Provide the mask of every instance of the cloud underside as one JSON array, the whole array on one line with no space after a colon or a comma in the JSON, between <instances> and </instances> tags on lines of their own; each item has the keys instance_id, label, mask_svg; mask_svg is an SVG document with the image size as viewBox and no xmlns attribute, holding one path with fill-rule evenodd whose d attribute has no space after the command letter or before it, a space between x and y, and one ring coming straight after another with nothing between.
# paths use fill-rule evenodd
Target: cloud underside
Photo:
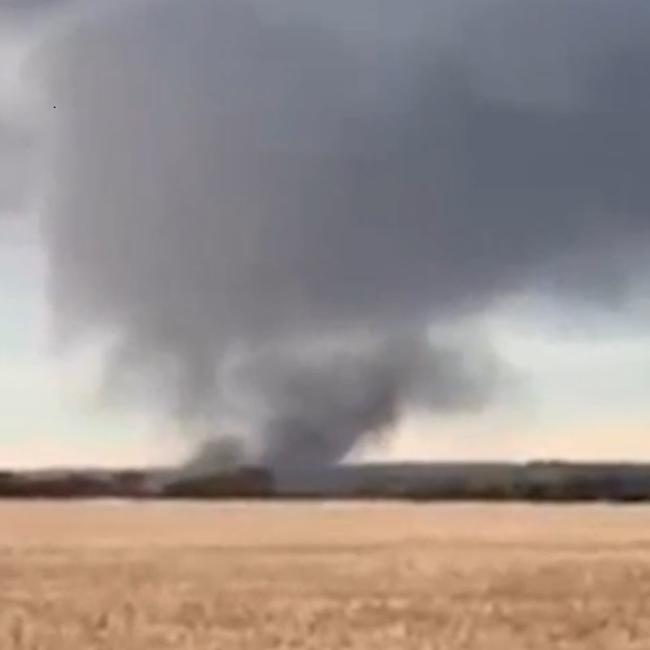
<instances>
[{"instance_id":1,"label":"cloud underside","mask_svg":"<svg viewBox=\"0 0 650 650\"><path fill-rule=\"evenodd\" d=\"M488 403L502 374L481 342L427 338L429 324L480 315L511 293L547 290L566 299L608 300L636 287L635 278L644 272L649 221L650 89L649 9L646 3L630 0L624 12L604 0L412 2L405 6L356 0L312 8L289 0L276 2L195 0L183 4L168 1L120 5L113 11L89 12L45 41L36 60L55 110L45 222L55 308L61 330L73 337L98 328L115 336L112 386L156 385L173 411L187 418L208 417L212 430L221 431L227 416L256 413L247 424L264 453L273 459L316 457L333 460L347 452L361 437L391 425L414 403L434 410L478 408ZM235 387L226 366L233 358L248 371Z\"/></svg>"}]
</instances>

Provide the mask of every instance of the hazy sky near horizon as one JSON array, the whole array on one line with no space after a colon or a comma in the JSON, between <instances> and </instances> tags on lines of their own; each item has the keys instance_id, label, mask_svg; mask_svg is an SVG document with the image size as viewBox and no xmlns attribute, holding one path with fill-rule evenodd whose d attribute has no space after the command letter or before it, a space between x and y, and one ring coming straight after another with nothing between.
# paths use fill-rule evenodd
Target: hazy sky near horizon
<instances>
[{"instance_id":1,"label":"hazy sky near horizon","mask_svg":"<svg viewBox=\"0 0 650 650\"><path fill-rule=\"evenodd\" d=\"M644 122L631 120L650 106L638 86L649 80L639 68L644 46L634 35L634 15L650 26L650 14L632 1L629 22L622 21L607 38L598 28L599 19L610 15L601 0L594 4L600 8L588 30L579 19L563 33L551 10L541 29L559 30L558 42L571 41L574 47L567 60L578 67L586 60L597 71L617 61L617 78L624 77L618 90L626 99L601 107L604 97L588 100L597 103L597 110L585 111L586 119L627 119L632 136L606 121L584 124L579 117L573 122L562 122L584 98L572 75L563 76L567 61L554 61L558 47L542 42L531 45L521 58L529 63L520 70L510 59L504 64L501 53L479 38L472 55L483 52L487 61L497 62L477 79L475 92L482 92L483 103L466 110L463 138L441 141L447 158L460 159L458 147L468 146L464 137L476 126L479 145L488 147L488 134L500 129L507 131L513 121L522 119L523 134L528 127L523 119L528 101L535 107L529 130L540 130L528 141L532 163L527 157L528 150L515 148L507 138L523 137L516 127L515 135L504 136L503 175L482 166L478 144L475 165L472 152L467 153L470 160L441 170L438 181L454 187L443 197L450 209L449 224L487 233L487 244L480 238L458 245L455 229L448 239L450 260L428 270L426 251L408 255L408 246L417 246L417 235L404 234L408 229L423 232L406 204L403 231L394 231L388 220L391 237L404 235L407 242L394 256L387 247L387 265L412 260L413 277L431 279L434 289L415 287L412 296L392 298L413 286L407 274L385 272L369 255L366 266L373 270L374 284L351 284L350 293L330 289L338 275L305 265L305 287L312 292L322 287L326 298L295 301L284 292L287 267L270 264L270 305L252 307L228 286L217 286L213 309L210 285L203 282L211 273L240 274L247 281L254 277L249 267L236 262L220 266L197 255L198 261L192 259L192 246L182 252L176 243L155 256L144 250L129 209L140 215L159 208L163 200L152 196L170 180L158 159L178 153L178 164L185 170L203 170L208 159L211 172L187 173L179 184L183 208L188 210L188 232L195 228L198 240L211 232L193 212L204 214L206 204L219 203L220 193L212 188L212 174L218 174L224 161L214 161L195 131L184 131L184 119L209 124L219 120L219 84L210 85L211 68L192 57L212 56L212 40L223 35L218 29L213 33L192 32L213 10L202 0L189 0L197 6L183 17L183 9L147 14L149 2L134 0L141 13L132 24L122 3L69 3L44 0L23 5L17 2L0 4L0 217L0 466L34 466L72 464L138 465L173 461L186 454L193 438L182 435L183 424L173 423L154 408L99 404L97 397L106 351L106 341L96 337L97 325L106 325L107 333L123 332L127 350L130 343L140 350L175 356L188 363L208 350L221 349L231 340L214 338L203 329L219 323L217 316L224 305L232 305L236 316L224 326L236 331L251 320L261 319L273 324L268 331L251 328L251 342L258 336L276 336L276 328L285 328L295 314L297 339L340 331L340 322L352 332L359 324L381 334L402 326L401 313L409 327L421 318L420 304L434 307L445 316L431 319L431 329L445 328L444 341L450 341L447 331L476 331L501 360L509 376L508 387L479 409L469 408L437 408L438 402L409 402L409 412L392 425L396 435L376 437L353 447L353 455L371 459L431 460L442 459L521 459L545 457L591 459L650 460L650 334L645 326L649 310L645 238L650 220L650 203L641 187L645 182L646 143L650 130ZM314 156L340 156L338 114L347 112L362 125L356 129L361 144L366 131L374 138L393 129L397 135L383 149L371 150L369 156L398 156L402 167L410 155L420 156L414 170L429 164L441 166L437 155L413 152L413 142L396 142L403 126L396 117L404 108L391 98L404 89L394 83L397 74L382 71L403 63L392 59L389 52L413 34L412 18L398 23L384 39L381 25L363 28L365 11L350 11L349 20L363 26L354 28L368 40L368 52L386 52L386 58L369 63L363 59L365 45L354 60L360 77L350 86L345 59L329 68L314 64L315 73L324 80L308 91L311 95L304 113L297 111L294 123L251 118L260 131L253 136L269 147L297 142ZM183 278L173 287L163 271L169 290L191 294L196 283L201 306L210 303L210 309L198 308L202 320L180 324L168 343L154 326L161 313L171 320L186 317L196 304L190 299L170 299L170 306L156 297L160 287L148 272L163 259ZM321 185L317 174L300 176L315 193L299 197L306 202L332 195L344 213L349 202L360 212L373 210L388 221L380 206L390 200L389 188L381 201L372 202L345 185L340 197L331 193L336 180L350 174L344 164L340 177L328 167L321 168L327 182ZM152 114L152 106L147 103L147 94L167 80L190 94L199 87L200 101L187 107L187 113L170 112L169 107L160 106L161 117ZM278 210L291 212L293 204L285 198L293 186L295 170L288 166L286 177L279 173L276 181L285 189L281 196L270 190L254 190L253 199L269 195L271 224ZM493 218L476 207L480 199L496 215L509 208L526 222L529 208L531 224L548 219L549 243L535 243L547 239L541 232L528 238L529 231L498 215ZM541 259L549 267L557 262L547 251L560 248L561 232L566 226L568 239L574 238L581 245L563 250L557 261L558 274L529 268L528 259ZM396 192L413 191L418 207L427 206L429 194L388 166L388 175ZM588 144L600 134L619 144L625 159L602 162L599 146ZM364 276L353 269L351 260L364 252L356 239L364 236L360 228L350 233L350 258L346 247L341 251L343 265L353 278ZM251 101L267 100L266 89L251 97L236 83L224 91L234 93L233 108L240 115ZM499 34L501 16L517 13L506 0L492 1L494 19L486 22L486 33ZM576 148L581 150L567 165L567 175L555 176L540 160L549 155L567 158ZM277 83L268 92L268 112L283 100L282 92L295 92L294 85L278 73ZM227 168L223 202L241 211L240 197L232 188L240 179ZM257 244L261 262L291 253L291 249L275 241L271 230L272 245ZM158 39L166 39L180 17L184 20L178 46L170 47L169 58L163 59ZM226 113L228 145L235 148L249 133ZM73 342L62 351L55 337L63 304L73 303L73 316L64 313L65 336ZM363 123L364 102L385 104L386 111L377 118L379 127ZM120 250L112 249L118 264L109 270L102 246L126 245L123 262L125 277L115 271L122 263ZM327 34L309 55L317 62L331 60ZM577 209L604 213L603 219L590 221L588 214L573 232L572 213ZM485 115L481 112L498 94L498 106L513 104L515 111ZM253 175L247 157L236 149L241 156L241 169L265 189L270 178ZM295 55L291 47L309 47L289 34L290 47L278 55L286 68L291 66L283 58ZM429 103L418 105L405 123L410 125L426 118ZM131 278L145 310L121 284L124 277ZM508 258L502 264L490 261L491 248L499 247L513 230L512 238L494 257ZM237 44L225 56L243 57L244 80L251 64L241 53ZM512 159L527 158L531 176L519 173ZM248 23L233 12L232 22L248 39ZM318 128L329 134L311 138L313 110L319 114ZM162 138L171 140L164 147L145 156L142 151ZM130 168L123 178L114 168L116 151L124 157L119 164ZM617 28L630 40L630 46L618 52ZM183 194L187 187L207 198L195 203ZM488 187L476 193L462 191L465 182ZM226 228L222 233L236 248L239 234ZM110 222L112 211L117 209L115 231L124 233L112 239ZM96 266L91 259L74 262L90 249L99 258ZM188 383L193 386L202 369L190 367ZM443 103L451 91L443 87L432 106ZM350 132L344 129L346 147L358 146ZM277 220L278 231L294 223L283 216ZM351 95L329 105L332 92ZM546 151L544 141L561 148L566 141L567 150ZM593 173L575 167L590 164L590 157L596 160ZM192 396L192 404L205 399L200 395L210 381ZM281 316L273 309L274 294L284 310ZM504 21L512 28L527 22L520 15L514 22ZM219 71L230 84L234 68ZM347 231L342 220L331 240ZM522 241L522 258L509 252ZM129 176L143 172L138 184L131 185ZM591 242L590 231L604 232L604 247L600 235ZM568 0L568 5L588 10L583 2ZM604 60L595 55L607 39ZM449 284L438 280L442 270L449 274ZM108 224L90 234L99 219ZM164 229L169 222L145 222ZM327 235L316 229L324 245L328 245ZM498 230L498 240L491 241L490 229ZM458 126L454 121L444 132L446 136ZM463 261L463 254L486 262ZM533 278L517 286L519 275ZM361 0L352 5L367 9L368 3ZM450 37L441 33L431 37L444 41ZM97 215L87 213L96 200ZM184 236L182 228L173 231L175 238ZM575 34L586 34L583 47ZM475 310L466 308L465 303L482 305ZM183 261L193 270L184 276ZM278 7L293 7L292 3L276 2ZM529 0L531 11L540 5L534 0ZM373 239L371 244L381 250L381 241ZM322 103L329 107L322 115L318 112ZM492 129L483 133L483 119ZM318 328L309 319L318 314ZM202 44L184 47L185 40ZM247 316L237 321L237 309ZM161 91L161 103L170 99ZM251 198L251 210L260 210ZM261 77L247 80L259 85ZM505 179L509 173L513 178L511 186ZM378 178L369 176L372 188ZM217 5L237 5L235 0ZM89 245L87 251L73 246ZM523 73L531 76L523 84ZM642 141L638 148L629 142ZM626 272L617 274L620 264ZM610 264L617 267L608 275ZM144 80L152 86L137 85ZM556 187L567 184L561 193ZM145 268L141 259L153 266ZM611 169L625 168L619 174ZM498 157L499 146L492 152ZM570 287L568 299L564 288ZM461 5L472 6L471 0ZM584 128L579 137L574 134Z\"/></svg>"},{"instance_id":2,"label":"hazy sky near horizon","mask_svg":"<svg viewBox=\"0 0 650 650\"><path fill-rule=\"evenodd\" d=\"M492 334L525 381L511 401L490 413L475 416L436 418L427 415L413 416L400 426L398 435L387 444L362 447L362 456L369 459L435 460L440 459L524 459L542 457L589 459L624 459L636 461L650 459L650 412L646 392L650 377L650 335L603 335L553 318L540 306L532 310L515 304L493 319ZM187 440L177 431L165 431L157 419L131 413L113 412L96 404L92 390L98 385L99 357L92 350L59 356L51 349L46 291L46 270L41 246L35 233L2 252L0 291L4 313L0 327L0 387L3 397L0 413L0 466L25 467L68 464L139 465L172 462L188 453Z\"/></svg>"}]
</instances>

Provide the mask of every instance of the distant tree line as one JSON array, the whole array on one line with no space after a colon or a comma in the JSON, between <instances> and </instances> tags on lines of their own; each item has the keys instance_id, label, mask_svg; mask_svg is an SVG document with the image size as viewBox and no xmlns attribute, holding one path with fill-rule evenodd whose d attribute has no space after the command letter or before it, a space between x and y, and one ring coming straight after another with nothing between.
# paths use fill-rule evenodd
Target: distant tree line
<instances>
[{"instance_id":1,"label":"distant tree line","mask_svg":"<svg viewBox=\"0 0 650 650\"><path fill-rule=\"evenodd\" d=\"M0 472L0 498L90 498L111 497L121 498L148 496L148 491L146 486L147 472L128 471L104 473L80 472L67 472L37 473L33 474L16 472Z\"/></svg>"},{"instance_id":2,"label":"distant tree line","mask_svg":"<svg viewBox=\"0 0 650 650\"><path fill-rule=\"evenodd\" d=\"M17 472L0 472L0 498L156 498L181 499L272 498L330 498L381 499L390 498L426 501L437 500L471 500L504 501L512 500L566 502L603 500L614 501L650 501L650 467L617 465L586 465L555 463L533 463L526 465L509 465L479 470L460 467L451 473L437 470L435 465L424 475L383 476L379 473L359 481L352 487L333 491L305 490L293 492L276 488L272 471L259 467L246 467L198 475L171 474L164 480L154 480L153 474L146 471L21 473Z\"/></svg>"},{"instance_id":3,"label":"distant tree line","mask_svg":"<svg viewBox=\"0 0 650 650\"><path fill-rule=\"evenodd\" d=\"M155 483L147 472L70 472L25 474L17 472L0 472L0 498L51 498L55 499L80 498L235 498L271 496L274 491L271 471L263 469L241 469L198 476L181 476Z\"/></svg>"},{"instance_id":4,"label":"distant tree line","mask_svg":"<svg viewBox=\"0 0 650 650\"><path fill-rule=\"evenodd\" d=\"M272 474L269 470L262 468L242 468L242 469L192 477L179 478L164 485L160 492L160 497L173 498L187 498L200 499L223 498L252 498L269 497L274 495L274 487Z\"/></svg>"},{"instance_id":5,"label":"distant tree line","mask_svg":"<svg viewBox=\"0 0 650 650\"><path fill-rule=\"evenodd\" d=\"M355 495L361 498L376 498L391 497L418 500L533 501L537 502L628 501L639 501L650 500L650 467L589 465L553 463L536 463L522 466L512 466L507 470L459 474L452 477L437 478L433 474L430 480L411 481L402 479L389 483L376 479L361 485Z\"/></svg>"}]
</instances>

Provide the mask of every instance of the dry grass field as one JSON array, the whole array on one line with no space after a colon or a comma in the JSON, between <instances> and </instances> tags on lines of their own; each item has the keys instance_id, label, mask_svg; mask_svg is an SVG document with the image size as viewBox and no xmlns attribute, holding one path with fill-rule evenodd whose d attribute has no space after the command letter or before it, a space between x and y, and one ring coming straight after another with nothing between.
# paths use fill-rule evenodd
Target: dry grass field
<instances>
[{"instance_id":1,"label":"dry grass field","mask_svg":"<svg viewBox=\"0 0 650 650\"><path fill-rule=\"evenodd\" d=\"M5 650L274 650L282 648L330 650L427 649L450 650L547 650L554 649L617 650L650 648L650 507L532 507L513 505L319 505L315 504L223 505L183 503L0 503L0 649Z\"/></svg>"}]
</instances>

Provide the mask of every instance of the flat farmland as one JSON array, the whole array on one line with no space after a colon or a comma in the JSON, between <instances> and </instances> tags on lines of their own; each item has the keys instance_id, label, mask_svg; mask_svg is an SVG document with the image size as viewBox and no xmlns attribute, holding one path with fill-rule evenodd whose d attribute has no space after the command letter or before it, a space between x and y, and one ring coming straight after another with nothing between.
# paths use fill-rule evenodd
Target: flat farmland
<instances>
[{"instance_id":1,"label":"flat farmland","mask_svg":"<svg viewBox=\"0 0 650 650\"><path fill-rule=\"evenodd\" d=\"M0 502L0 649L5 650L271 650L283 648L330 650L436 649L441 650L548 650L552 649L619 650L650 648L650 507L571 506L269 503L265 504L70 502Z\"/></svg>"}]
</instances>

